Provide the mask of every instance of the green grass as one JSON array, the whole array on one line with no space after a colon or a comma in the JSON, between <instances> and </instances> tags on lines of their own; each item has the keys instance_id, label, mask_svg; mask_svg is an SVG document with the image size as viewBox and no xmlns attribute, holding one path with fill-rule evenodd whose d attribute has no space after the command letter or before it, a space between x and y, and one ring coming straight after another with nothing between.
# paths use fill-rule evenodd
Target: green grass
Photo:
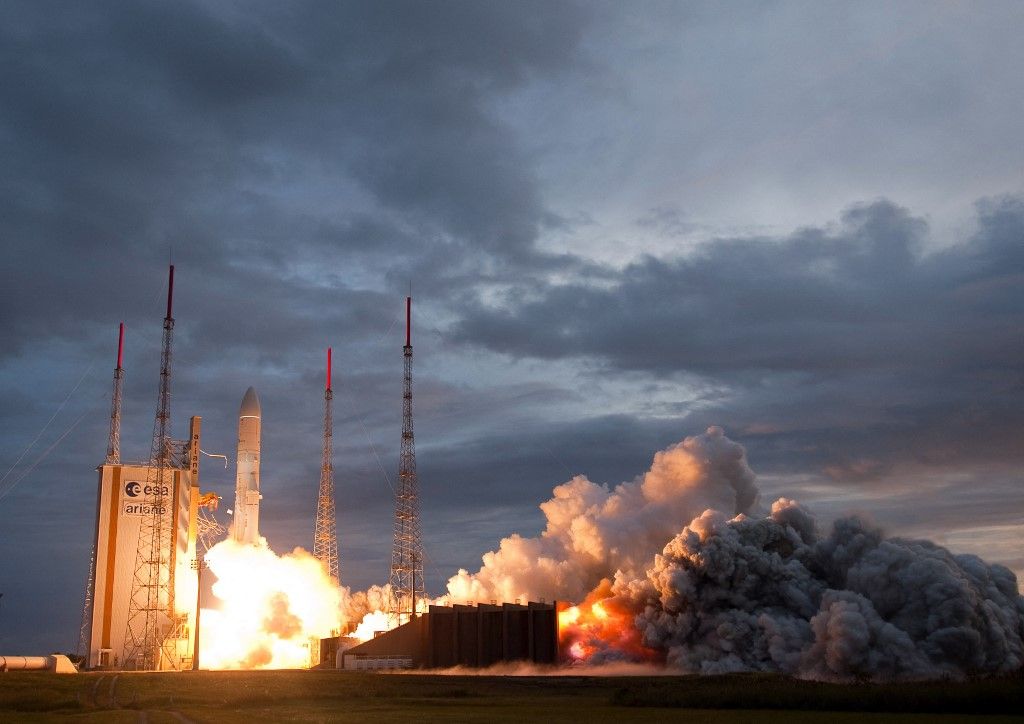
<instances>
[{"instance_id":1,"label":"green grass","mask_svg":"<svg viewBox=\"0 0 1024 724\"><path fill-rule=\"evenodd\" d=\"M979 717L992 724L1024 720L1020 677L968 681L893 685L831 685L760 675L705 677L525 677L413 675L318 671L284 671L280 672L207 672L171 674L118 674L91 673L75 675L17 672L0 675L0 722L137 722L143 713L150 724L181 721L253 724L257 722L357 722L396 716L407 722L573 722L577 723L678 721L723 722L850 722L975 722Z\"/></svg>"}]
</instances>

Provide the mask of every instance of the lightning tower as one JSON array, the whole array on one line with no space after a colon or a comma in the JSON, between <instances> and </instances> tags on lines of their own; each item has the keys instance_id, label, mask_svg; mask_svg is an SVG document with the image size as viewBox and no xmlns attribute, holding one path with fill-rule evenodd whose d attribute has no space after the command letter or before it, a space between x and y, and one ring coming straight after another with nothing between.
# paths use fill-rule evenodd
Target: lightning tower
<instances>
[{"instance_id":1,"label":"lightning tower","mask_svg":"<svg viewBox=\"0 0 1024 724\"><path fill-rule=\"evenodd\" d=\"M416 468L412 410L412 363L413 357L411 341L411 296L406 298L406 342L404 349L403 422L402 426L398 489L396 495L393 550L390 577L392 604L391 612L400 623L416 616L418 601L424 599L423 558L419 511L418 484Z\"/></svg>"},{"instance_id":2,"label":"lightning tower","mask_svg":"<svg viewBox=\"0 0 1024 724\"><path fill-rule=\"evenodd\" d=\"M333 579L339 580L339 562L336 526L336 511L334 495L333 456L333 428L332 405L333 394L331 376L331 348L327 348L326 379L324 401L324 423L321 473L314 534L314 556L320 560Z\"/></svg>"},{"instance_id":3,"label":"lightning tower","mask_svg":"<svg viewBox=\"0 0 1024 724\"><path fill-rule=\"evenodd\" d=\"M113 378L110 426L105 464L120 465L120 433L122 390L124 377L123 360L124 322L120 322L119 329L117 360ZM96 544L94 540L84 598L79 644L77 654L88 655L89 629L91 624L93 596L94 596L93 581L95 572Z\"/></svg>"},{"instance_id":4,"label":"lightning tower","mask_svg":"<svg viewBox=\"0 0 1024 724\"><path fill-rule=\"evenodd\" d=\"M174 268L170 265L166 313L164 318L159 389L149 467L148 483L150 512L141 518L131 595L128 605L127 627L122 662L122 667L143 670L160 669L162 645L174 618L174 586L171 566L172 526L170 505L171 495L168 472L171 465L171 442L169 436L170 412L171 347L174 324L172 312Z\"/></svg>"},{"instance_id":5,"label":"lightning tower","mask_svg":"<svg viewBox=\"0 0 1024 724\"><path fill-rule=\"evenodd\" d=\"M124 375L123 360L124 322L119 324L119 333L117 363L114 371L111 404L111 416L107 450L105 463L110 464L120 464L120 438L122 391Z\"/></svg>"}]
</instances>

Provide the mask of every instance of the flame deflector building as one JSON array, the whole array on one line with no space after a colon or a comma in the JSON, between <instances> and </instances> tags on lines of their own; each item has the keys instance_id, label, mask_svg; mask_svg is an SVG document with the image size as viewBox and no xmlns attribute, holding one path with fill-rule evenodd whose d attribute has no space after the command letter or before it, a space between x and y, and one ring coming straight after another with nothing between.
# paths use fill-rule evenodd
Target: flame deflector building
<instances>
[{"instance_id":1,"label":"flame deflector building","mask_svg":"<svg viewBox=\"0 0 1024 724\"><path fill-rule=\"evenodd\" d=\"M379 635L373 639L338 653L339 638L322 640L321 662L336 661L339 668L350 669L485 667L504 662L529 662L539 664L555 664L558 660L557 604L531 602L526 604L430 606L428 611L399 627Z\"/></svg>"}]
</instances>

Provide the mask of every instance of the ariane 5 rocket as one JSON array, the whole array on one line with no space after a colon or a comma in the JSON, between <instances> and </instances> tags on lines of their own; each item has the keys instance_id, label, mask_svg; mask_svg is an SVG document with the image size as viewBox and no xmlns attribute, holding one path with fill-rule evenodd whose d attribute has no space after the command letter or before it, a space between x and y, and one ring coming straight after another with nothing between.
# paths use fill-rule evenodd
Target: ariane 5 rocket
<instances>
[{"instance_id":1,"label":"ariane 5 rocket","mask_svg":"<svg viewBox=\"0 0 1024 724\"><path fill-rule=\"evenodd\" d=\"M238 542L248 544L256 544L259 540L258 524L261 495L260 488L261 407L255 389L250 386L243 397L239 411L236 474L236 494L232 532L233 539Z\"/></svg>"}]
</instances>

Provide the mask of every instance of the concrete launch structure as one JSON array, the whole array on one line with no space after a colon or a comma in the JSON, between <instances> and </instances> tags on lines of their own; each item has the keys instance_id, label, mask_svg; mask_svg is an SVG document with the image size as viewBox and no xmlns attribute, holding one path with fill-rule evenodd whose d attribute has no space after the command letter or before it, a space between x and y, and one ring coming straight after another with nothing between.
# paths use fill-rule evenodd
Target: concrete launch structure
<instances>
[{"instance_id":1,"label":"concrete launch structure","mask_svg":"<svg viewBox=\"0 0 1024 724\"><path fill-rule=\"evenodd\" d=\"M86 667L119 668L128 666L121 658L126 644L126 626L140 530L144 517L153 515L153 506L160 504L171 526L169 557L177 591L174 615L163 611L161 629L166 636L159 668L172 669L181 664L188 665L194 642L191 637L194 626L197 575L190 565L196 554L196 508L199 497L199 468L200 418L192 417L189 441L171 441L170 465L163 469L163 480L157 482L152 465L144 463L104 463L98 467L98 500L96 514L96 556L92 584L94 594L87 638ZM164 486L162 491L153 490L156 484ZM168 608L169 601L161 601Z\"/></svg>"},{"instance_id":2,"label":"concrete launch structure","mask_svg":"<svg viewBox=\"0 0 1024 724\"><path fill-rule=\"evenodd\" d=\"M236 473L236 495L233 522L231 528L233 540L246 544L256 544L259 540L258 526L260 501L262 497L260 488L261 406L254 387L249 387L242 400L239 413Z\"/></svg>"},{"instance_id":3,"label":"concrete launch structure","mask_svg":"<svg viewBox=\"0 0 1024 724\"><path fill-rule=\"evenodd\" d=\"M427 610L404 624L356 646L345 649L342 638L336 637L321 640L321 662L335 662L336 667L351 670L421 668L448 668L452 667L485 668L499 663L524 662L553 665L559 661L557 612L565 607L564 603L529 602L523 605L517 603L441 606L429 605Z\"/></svg>"}]
</instances>

